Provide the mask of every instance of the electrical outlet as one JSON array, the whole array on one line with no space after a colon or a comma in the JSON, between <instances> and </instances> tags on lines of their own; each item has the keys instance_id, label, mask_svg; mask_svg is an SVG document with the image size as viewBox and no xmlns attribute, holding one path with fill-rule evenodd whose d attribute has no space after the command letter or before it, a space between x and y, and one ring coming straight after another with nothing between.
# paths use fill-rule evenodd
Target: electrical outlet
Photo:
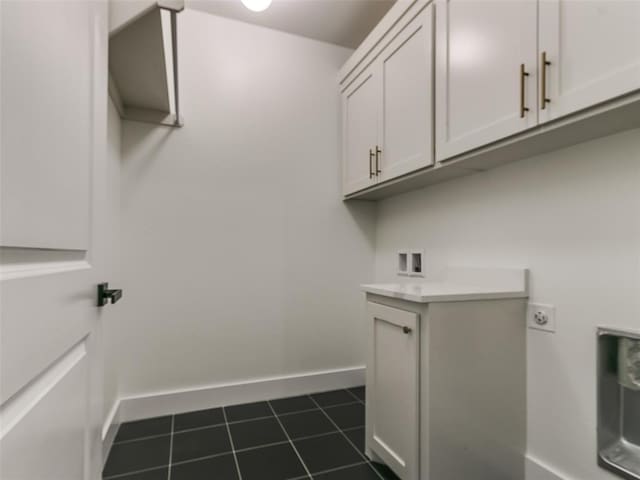
<instances>
[{"instance_id":1,"label":"electrical outlet","mask_svg":"<svg viewBox=\"0 0 640 480\"><path fill-rule=\"evenodd\" d=\"M556 330L555 308L553 305L537 304L529 303L527 310L527 323L529 328L550 332L555 332Z\"/></svg>"},{"instance_id":2,"label":"electrical outlet","mask_svg":"<svg viewBox=\"0 0 640 480\"><path fill-rule=\"evenodd\" d=\"M397 266L397 271L398 275L405 276L409 275L410 271L410 255L408 251L398 251Z\"/></svg>"},{"instance_id":3,"label":"electrical outlet","mask_svg":"<svg viewBox=\"0 0 640 480\"><path fill-rule=\"evenodd\" d=\"M424 277L423 268L423 256L424 250L412 250L410 253L410 271L409 275L415 277Z\"/></svg>"}]
</instances>

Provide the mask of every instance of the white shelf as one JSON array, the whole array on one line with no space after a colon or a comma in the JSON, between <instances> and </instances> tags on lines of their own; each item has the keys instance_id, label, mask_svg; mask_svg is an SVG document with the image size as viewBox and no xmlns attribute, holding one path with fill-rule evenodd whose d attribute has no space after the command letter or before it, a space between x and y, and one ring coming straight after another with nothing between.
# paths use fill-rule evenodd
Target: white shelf
<instances>
[{"instance_id":1,"label":"white shelf","mask_svg":"<svg viewBox=\"0 0 640 480\"><path fill-rule=\"evenodd\" d=\"M109 92L122 118L132 120L171 126L181 126L182 122L179 113L177 58L176 14L185 7L182 1L140 2L145 8L132 9L127 7L131 2L114 2L114 9L111 13L111 34L109 42Z\"/></svg>"}]
</instances>

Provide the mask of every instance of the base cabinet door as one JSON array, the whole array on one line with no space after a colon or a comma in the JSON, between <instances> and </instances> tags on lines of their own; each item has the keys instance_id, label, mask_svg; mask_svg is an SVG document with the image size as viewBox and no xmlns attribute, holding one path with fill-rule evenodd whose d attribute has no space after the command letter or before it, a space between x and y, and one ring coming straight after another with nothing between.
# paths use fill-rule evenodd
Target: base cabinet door
<instances>
[{"instance_id":1,"label":"base cabinet door","mask_svg":"<svg viewBox=\"0 0 640 480\"><path fill-rule=\"evenodd\" d=\"M488 144L537 125L537 0L506 1L496 0L437 0L436 10L436 160L440 161Z\"/></svg>"},{"instance_id":2,"label":"base cabinet door","mask_svg":"<svg viewBox=\"0 0 640 480\"><path fill-rule=\"evenodd\" d=\"M385 181L433 164L433 20L433 7L431 4L415 17L393 40L382 53L380 61L380 74L382 86L381 143L378 150L380 169L380 181Z\"/></svg>"},{"instance_id":3,"label":"base cabinet door","mask_svg":"<svg viewBox=\"0 0 640 480\"><path fill-rule=\"evenodd\" d=\"M367 450L378 456L403 480L419 480L419 314L374 303L368 302L369 343L367 369Z\"/></svg>"},{"instance_id":4,"label":"base cabinet door","mask_svg":"<svg viewBox=\"0 0 640 480\"><path fill-rule=\"evenodd\" d=\"M346 195L373 185L377 180L375 169L375 149L376 151L379 108L379 83L375 68L371 67L366 70L345 89L342 94L343 133L343 193Z\"/></svg>"},{"instance_id":5,"label":"base cabinet door","mask_svg":"<svg viewBox=\"0 0 640 480\"><path fill-rule=\"evenodd\" d=\"M595 0L585 1L563 0L546 0L540 3L539 19L540 106L540 122L546 122L631 92L640 88L640 2L636 0Z\"/></svg>"}]
</instances>

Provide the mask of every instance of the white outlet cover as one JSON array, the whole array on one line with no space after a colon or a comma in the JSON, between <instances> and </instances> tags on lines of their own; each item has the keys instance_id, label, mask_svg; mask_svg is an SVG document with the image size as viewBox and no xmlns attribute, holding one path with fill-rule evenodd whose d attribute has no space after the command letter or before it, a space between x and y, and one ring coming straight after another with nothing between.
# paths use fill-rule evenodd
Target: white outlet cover
<instances>
[{"instance_id":1,"label":"white outlet cover","mask_svg":"<svg viewBox=\"0 0 640 480\"><path fill-rule=\"evenodd\" d=\"M556 329L555 306L546 304L539 304L529 303L527 307L527 322L528 328L555 333Z\"/></svg>"}]
</instances>

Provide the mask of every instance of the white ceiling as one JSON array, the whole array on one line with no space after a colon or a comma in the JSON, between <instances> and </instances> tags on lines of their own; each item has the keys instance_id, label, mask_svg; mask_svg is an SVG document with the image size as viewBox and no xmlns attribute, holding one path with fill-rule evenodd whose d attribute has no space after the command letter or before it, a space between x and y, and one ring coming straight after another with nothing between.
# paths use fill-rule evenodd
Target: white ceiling
<instances>
[{"instance_id":1,"label":"white ceiling","mask_svg":"<svg viewBox=\"0 0 640 480\"><path fill-rule=\"evenodd\" d=\"M263 26L355 49L395 2L395 0L273 0L273 4L264 12L252 12L242 5L241 0L186 0L187 7L238 20Z\"/></svg>"}]
</instances>

